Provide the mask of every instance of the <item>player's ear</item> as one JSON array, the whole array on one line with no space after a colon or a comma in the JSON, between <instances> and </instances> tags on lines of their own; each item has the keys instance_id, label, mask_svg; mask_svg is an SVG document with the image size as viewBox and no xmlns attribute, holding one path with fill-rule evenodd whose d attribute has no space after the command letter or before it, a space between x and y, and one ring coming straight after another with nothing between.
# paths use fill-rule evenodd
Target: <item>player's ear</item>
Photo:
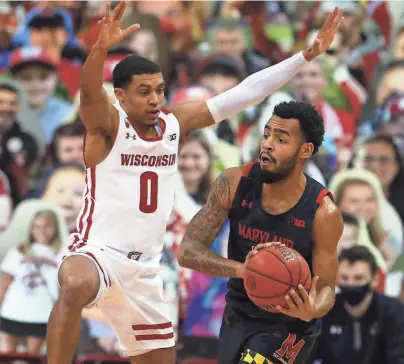
<instances>
[{"instance_id":1,"label":"player's ear","mask_svg":"<svg viewBox=\"0 0 404 364\"><path fill-rule=\"evenodd\" d=\"M119 102L123 102L124 101L124 97L125 91L121 88L114 88L114 93L116 97Z\"/></svg>"},{"instance_id":2,"label":"player's ear","mask_svg":"<svg viewBox=\"0 0 404 364\"><path fill-rule=\"evenodd\" d=\"M303 143L300 149L300 157L304 159L307 159L311 157L313 153L314 149L314 145L311 143Z\"/></svg>"}]
</instances>

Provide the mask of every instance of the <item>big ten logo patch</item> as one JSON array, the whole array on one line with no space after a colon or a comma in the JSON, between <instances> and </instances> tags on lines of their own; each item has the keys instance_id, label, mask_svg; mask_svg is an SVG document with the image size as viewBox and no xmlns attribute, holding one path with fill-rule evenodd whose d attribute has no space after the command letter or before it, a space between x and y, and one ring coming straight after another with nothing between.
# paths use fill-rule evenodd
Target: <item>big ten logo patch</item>
<instances>
[{"instance_id":1,"label":"big ten logo patch","mask_svg":"<svg viewBox=\"0 0 404 364\"><path fill-rule=\"evenodd\" d=\"M174 141L177 139L177 134L175 133L171 134L170 134L166 136L166 140L169 142Z\"/></svg>"},{"instance_id":2,"label":"big ten logo patch","mask_svg":"<svg viewBox=\"0 0 404 364\"><path fill-rule=\"evenodd\" d=\"M135 252L129 252L127 257L132 260L140 261L139 260L140 258L142 254L143 253L139 252L133 251Z\"/></svg>"},{"instance_id":3,"label":"big ten logo patch","mask_svg":"<svg viewBox=\"0 0 404 364\"><path fill-rule=\"evenodd\" d=\"M292 218L289 218L289 224L293 225L293 226L301 228L305 228L306 227L305 220L299 219L294 217L290 217Z\"/></svg>"}]
</instances>

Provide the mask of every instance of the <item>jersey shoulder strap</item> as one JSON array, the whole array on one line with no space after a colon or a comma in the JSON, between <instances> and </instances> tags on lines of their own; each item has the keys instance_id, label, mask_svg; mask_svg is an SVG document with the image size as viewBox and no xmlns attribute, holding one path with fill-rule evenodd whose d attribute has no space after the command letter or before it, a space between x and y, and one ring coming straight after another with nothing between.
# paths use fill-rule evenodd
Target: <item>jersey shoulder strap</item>
<instances>
[{"instance_id":1,"label":"jersey shoulder strap","mask_svg":"<svg viewBox=\"0 0 404 364\"><path fill-rule=\"evenodd\" d=\"M259 174L257 175L259 168L259 163L251 162L243 166L242 174L235 193L232 205L232 209L240 207L241 202L246 196L248 194L254 195L254 191L258 188L259 189L258 185L260 185Z\"/></svg>"},{"instance_id":2,"label":"jersey shoulder strap","mask_svg":"<svg viewBox=\"0 0 404 364\"><path fill-rule=\"evenodd\" d=\"M254 162L251 162L247 164L243 167L243 172L242 176L244 177L248 177L250 173L252 166L253 168Z\"/></svg>"},{"instance_id":3,"label":"jersey shoulder strap","mask_svg":"<svg viewBox=\"0 0 404 364\"><path fill-rule=\"evenodd\" d=\"M320 205L323 199L327 196L334 202L334 198L332 194L328 189L324 187L325 188L321 189L317 196L316 201L317 205Z\"/></svg>"}]
</instances>

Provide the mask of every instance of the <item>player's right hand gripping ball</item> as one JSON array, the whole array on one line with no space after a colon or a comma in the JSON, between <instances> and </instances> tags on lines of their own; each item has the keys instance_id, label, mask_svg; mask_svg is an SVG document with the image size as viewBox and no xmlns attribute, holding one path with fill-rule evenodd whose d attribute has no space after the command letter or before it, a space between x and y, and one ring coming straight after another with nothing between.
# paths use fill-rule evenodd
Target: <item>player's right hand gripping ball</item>
<instances>
[{"instance_id":1,"label":"player's right hand gripping ball","mask_svg":"<svg viewBox=\"0 0 404 364\"><path fill-rule=\"evenodd\" d=\"M272 246L261 250L257 253L253 255L247 260L247 264L244 275L244 285L249 298L260 308L267 311L275 313L279 313L275 306L279 305L284 307L286 303L285 297L292 289L299 293L298 286L300 283L309 293L311 284L311 273L308 265L304 258L296 251L290 248L283 246Z\"/></svg>"}]
</instances>

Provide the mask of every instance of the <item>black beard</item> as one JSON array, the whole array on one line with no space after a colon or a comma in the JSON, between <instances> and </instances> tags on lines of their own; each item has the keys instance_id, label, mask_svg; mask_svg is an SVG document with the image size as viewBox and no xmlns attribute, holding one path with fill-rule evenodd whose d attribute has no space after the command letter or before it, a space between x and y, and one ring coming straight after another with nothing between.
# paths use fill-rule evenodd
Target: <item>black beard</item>
<instances>
[{"instance_id":1,"label":"black beard","mask_svg":"<svg viewBox=\"0 0 404 364\"><path fill-rule=\"evenodd\" d=\"M261 169L260 173L261 181L262 183L269 184L277 183L282 181L287 178L290 173L276 172L271 172L264 169Z\"/></svg>"},{"instance_id":2,"label":"black beard","mask_svg":"<svg viewBox=\"0 0 404 364\"><path fill-rule=\"evenodd\" d=\"M261 168L260 173L261 182L267 184L279 183L280 182L286 179L293 171L296 165L298 155L296 154L288 160L286 161L285 162L283 166L279 168L277 168L273 171L269 171Z\"/></svg>"}]
</instances>

